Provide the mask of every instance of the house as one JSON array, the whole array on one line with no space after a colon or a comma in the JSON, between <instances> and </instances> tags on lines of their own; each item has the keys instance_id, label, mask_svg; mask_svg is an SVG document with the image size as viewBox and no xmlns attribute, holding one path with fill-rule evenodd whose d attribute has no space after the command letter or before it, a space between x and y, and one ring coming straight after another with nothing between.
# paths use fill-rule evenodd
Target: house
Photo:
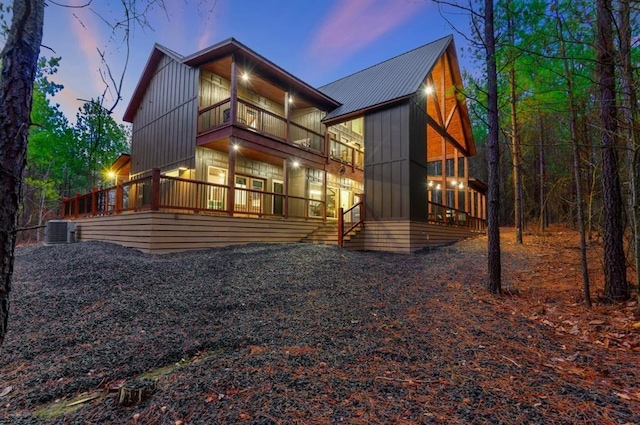
<instances>
[{"instance_id":1,"label":"house","mask_svg":"<svg viewBox=\"0 0 640 425\"><path fill-rule=\"evenodd\" d=\"M466 103L460 94L461 80L453 37L448 36L316 89L232 38L185 57L159 45L155 45L123 118L133 124L131 156L119 158L116 169L127 172L114 178L118 185L63 200L63 215L76 221L80 240L107 240L153 253L257 242L332 241L353 249L407 252L456 240L484 230L486 185L469 178L467 160L476 153Z\"/></svg>"}]
</instances>

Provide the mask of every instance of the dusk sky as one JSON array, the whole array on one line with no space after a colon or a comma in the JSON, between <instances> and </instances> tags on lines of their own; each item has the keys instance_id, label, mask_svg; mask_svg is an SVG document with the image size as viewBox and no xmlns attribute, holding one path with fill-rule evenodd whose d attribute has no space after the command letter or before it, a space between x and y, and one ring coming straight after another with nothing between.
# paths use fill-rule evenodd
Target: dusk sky
<instances>
[{"instance_id":1,"label":"dusk sky","mask_svg":"<svg viewBox=\"0 0 640 425\"><path fill-rule=\"evenodd\" d=\"M437 6L428 0L166 0L167 12L156 8L146 15L153 29L137 27L131 38L131 58L124 78L123 99L113 117L120 121L153 46L157 42L183 55L187 55L228 38L233 37L315 88L447 35L453 33L462 67L466 62L460 50L467 45L439 14ZM52 80L66 87L54 98L70 121L75 122L75 113L82 102L77 100L97 97L105 88L98 71L101 66L97 48L105 51L113 72L118 78L122 73L125 54L121 34L115 35L103 21L114 21L123 14L120 0L94 0L89 8L68 8L52 5L46 7L42 56L62 56L59 72ZM462 15L446 15L462 31L468 28L467 18ZM76 5L84 4L88 0L68 0L63 4ZM108 96L106 104L113 101Z\"/></svg>"}]
</instances>

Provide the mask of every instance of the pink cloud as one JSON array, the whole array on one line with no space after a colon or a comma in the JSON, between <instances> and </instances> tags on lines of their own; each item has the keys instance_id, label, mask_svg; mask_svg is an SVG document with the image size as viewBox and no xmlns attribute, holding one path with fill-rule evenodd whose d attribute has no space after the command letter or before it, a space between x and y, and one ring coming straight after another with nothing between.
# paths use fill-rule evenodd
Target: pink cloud
<instances>
[{"instance_id":1,"label":"pink cloud","mask_svg":"<svg viewBox=\"0 0 640 425\"><path fill-rule=\"evenodd\" d=\"M101 93L104 89L104 84L99 75L99 70L102 66L101 60L96 49L102 46L99 35L96 30L98 26L93 17L88 10L81 9L76 13L69 13L70 26L74 37L74 41L81 51L86 67L87 74L91 80L95 91L94 97Z\"/></svg>"},{"instance_id":2,"label":"pink cloud","mask_svg":"<svg viewBox=\"0 0 640 425\"><path fill-rule=\"evenodd\" d=\"M334 64L341 62L353 54L371 43L384 34L399 26L413 15L420 8L428 2L415 3L404 0L343 0L337 2L316 35L308 51L311 56L317 59L325 59L329 57Z\"/></svg>"}]
</instances>

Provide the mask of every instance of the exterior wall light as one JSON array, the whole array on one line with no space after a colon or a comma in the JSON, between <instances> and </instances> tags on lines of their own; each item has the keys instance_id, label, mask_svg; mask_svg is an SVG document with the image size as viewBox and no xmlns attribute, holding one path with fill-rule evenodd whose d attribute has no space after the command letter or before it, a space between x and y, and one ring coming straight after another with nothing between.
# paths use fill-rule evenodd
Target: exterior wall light
<instances>
[{"instance_id":1,"label":"exterior wall light","mask_svg":"<svg viewBox=\"0 0 640 425\"><path fill-rule=\"evenodd\" d=\"M249 76L247 72L244 72L241 77L243 81L248 81L249 77Z\"/></svg>"}]
</instances>

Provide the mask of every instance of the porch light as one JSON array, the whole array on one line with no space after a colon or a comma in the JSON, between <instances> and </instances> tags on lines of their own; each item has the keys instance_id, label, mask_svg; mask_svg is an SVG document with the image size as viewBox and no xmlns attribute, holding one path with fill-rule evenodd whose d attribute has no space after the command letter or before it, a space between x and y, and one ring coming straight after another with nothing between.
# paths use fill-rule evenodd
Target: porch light
<instances>
[{"instance_id":1,"label":"porch light","mask_svg":"<svg viewBox=\"0 0 640 425\"><path fill-rule=\"evenodd\" d=\"M291 96L288 97L288 102L291 103L293 103L293 97Z\"/></svg>"},{"instance_id":2,"label":"porch light","mask_svg":"<svg viewBox=\"0 0 640 425\"><path fill-rule=\"evenodd\" d=\"M424 90L425 94L428 95L432 94L433 92L433 87L430 85L425 85Z\"/></svg>"},{"instance_id":3,"label":"porch light","mask_svg":"<svg viewBox=\"0 0 640 425\"><path fill-rule=\"evenodd\" d=\"M111 171L108 171L107 175L109 179L114 180L117 176L117 175L114 171L110 170Z\"/></svg>"},{"instance_id":4,"label":"porch light","mask_svg":"<svg viewBox=\"0 0 640 425\"><path fill-rule=\"evenodd\" d=\"M248 81L249 77L249 76L247 72L244 72L241 77L243 81Z\"/></svg>"},{"instance_id":5,"label":"porch light","mask_svg":"<svg viewBox=\"0 0 640 425\"><path fill-rule=\"evenodd\" d=\"M294 168L298 168L300 165L299 161L295 160L292 163L292 167Z\"/></svg>"},{"instance_id":6,"label":"porch light","mask_svg":"<svg viewBox=\"0 0 640 425\"><path fill-rule=\"evenodd\" d=\"M463 182L460 182L459 185L459 189L464 189L464 185Z\"/></svg>"},{"instance_id":7,"label":"porch light","mask_svg":"<svg viewBox=\"0 0 640 425\"><path fill-rule=\"evenodd\" d=\"M433 187L434 184L433 181L428 181L428 187Z\"/></svg>"},{"instance_id":8,"label":"porch light","mask_svg":"<svg viewBox=\"0 0 640 425\"><path fill-rule=\"evenodd\" d=\"M441 184L437 184L436 186L436 190L441 190Z\"/></svg>"},{"instance_id":9,"label":"porch light","mask_svg":"<svg viewBox=\"0 0 640 425\"><path fill-rule=\"evenodd\" d=\"M455 187L457 184L456 180L453 180L451 183L451 185Z\"/></svg>"},{"instance_id":10,"label":"porch light","mask_svg":"<svg viewBox=\"0 0 640 425\"><path fill-rule=\"evenodd\" d=\"M233 144L232 146L235 151L239 150L240 147L239 144Z\"/></svg>"}]
</instances>

